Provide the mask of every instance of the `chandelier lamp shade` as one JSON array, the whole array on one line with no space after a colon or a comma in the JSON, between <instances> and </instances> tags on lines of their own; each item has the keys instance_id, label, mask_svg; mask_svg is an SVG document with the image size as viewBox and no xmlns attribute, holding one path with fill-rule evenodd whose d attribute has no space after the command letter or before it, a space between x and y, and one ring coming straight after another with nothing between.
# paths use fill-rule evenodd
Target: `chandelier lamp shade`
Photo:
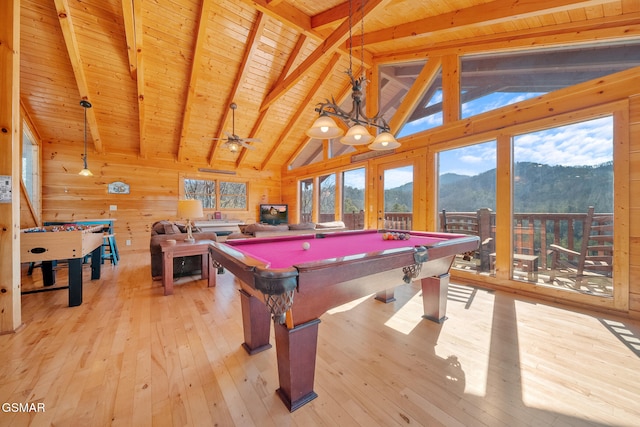
<instances>
[{"instance_id":1,"label":"chandelier lamp shade","mask_svg":"<svg viewBox=\"0 0 640 427\"><path fill-rule=\"evenodd\" d=\"M345 111L339 107L333 98L319 104L315 109L320 115L315 121L310 129L306 130L306 135L312 138L323 139L331 139L339 137L342 144L353 146L369 144L368 148L372 150L390 150L400 146L391 132L389 126L383 117L379 114L369 119L364 111L363 87L366 80L364 75L359 78L354 77L352 69L352 0L349 0L349 68L346 72L350 79L352 90L352 106L349 112ZM332 117L340 119L349 128L345 136L343 129L336 124ZM364 41L364 14L362 11L361 22L361 40ZM374 138L367 128L375 128L378 135ZM364 66L364 46L362 45L360 50L361 54L361 62ZM361 10L364 3L361 1Z\"/></svg>"},{"instance_id":2,"label":"chandelier lamp shade","mask_svg":"<svg viewBox=\"0 0 640 427\"><path fill-rule=\"evenodd\" d=\"M93 173L89 170L87 160L87 109L92 107L91 103L86 100L80 100L80 104L84 109L84 144L83 165L83 169L79 173L79 175L84 176L93 176Z\"/></svg>"}]
</instances>

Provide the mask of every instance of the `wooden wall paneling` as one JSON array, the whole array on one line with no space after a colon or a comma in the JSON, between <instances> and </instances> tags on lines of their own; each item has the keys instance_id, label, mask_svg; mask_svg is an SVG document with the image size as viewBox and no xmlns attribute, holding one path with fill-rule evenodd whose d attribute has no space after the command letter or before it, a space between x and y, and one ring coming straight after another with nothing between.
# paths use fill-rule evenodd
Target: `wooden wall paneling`
<instances>
[{"instance_id":1,"label":"wooden wall paneling","mask_svg":"<svg viewBox=\"0 0 640 427\"><path fill-rule=\"evenodd\" d=\"M94 177L82 177L76 174L81 166L78 149L68 144L45 144L43 156L50 159L45 165L46 184L43 188L43 221L53 221L104 218L115 218L115 230L119 251L125 255L132 251L148 252L151 226L157 220L176 220L177 201L181 195L180 174L201 178L248 182L248 209L243 211L221 211L230 218L257 220L257 205L263 202L281 202L281 178L278 172L258 172L254 170L238 170L236 176L199 173L197 167L187 168L175 162L155 160L143 161L133 156L100 155L96 154L90 155L89 161L94 173ZM108 194L107 185L115 181L122 181L130 185L130 194ZM117 210L111 212L110 205L117 205ZM126 240L132 241L130 247L125 244Z\"/></svg>"},{"instance_id":2,"label":"wooden wall paneling","mask_svg":"<svg viewBox=\"0 0 640 427\"><path fill-rule=\"evenodd\" d=\"M20 168L21 159L20 155L21 141L20 90L19 78L20 68L20 0L0 1L0 76L0 91L3 95L0 99L0 144L3 154L0 158L0 175L11 177L11 200L0 204L0 248L0 318L0 334L16 331L22 324L20 283L21 279L20 262L20 186L21 179Z\"/></svg>"}]
</instances>

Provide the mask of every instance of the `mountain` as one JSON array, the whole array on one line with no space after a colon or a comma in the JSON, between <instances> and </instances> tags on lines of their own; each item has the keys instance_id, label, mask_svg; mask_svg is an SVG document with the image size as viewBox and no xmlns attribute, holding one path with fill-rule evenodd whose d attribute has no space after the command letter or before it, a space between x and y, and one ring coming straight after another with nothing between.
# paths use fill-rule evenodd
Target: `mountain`
<instances>
[{"instance_id":1,"label":"mountain","mask_svg":"<svg viewBox=\"0 0 640 427\"><path fill-rule=\"evenodd\" d=\"M537 163L524 162L514 165L514 212L546 212L553 213L586 212L589 206L594 206L597 212L613 212L613 164L610 162L596 166L579 166L575 167L542 165ZM488 207L495 211L496 179L496 171L495 169L473 176L446 174L441 177L438 206L440 210L444 209L452 211L474 211L482 207Z\"/></svg>"}]
</instances>

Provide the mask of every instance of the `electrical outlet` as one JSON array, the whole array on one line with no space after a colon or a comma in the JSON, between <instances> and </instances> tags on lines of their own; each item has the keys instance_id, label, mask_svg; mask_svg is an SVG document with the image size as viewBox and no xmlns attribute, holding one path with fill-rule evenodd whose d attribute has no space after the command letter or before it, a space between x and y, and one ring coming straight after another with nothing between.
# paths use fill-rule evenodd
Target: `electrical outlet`
<instances>
[{"instance_id":1,"label":"electrical outlet","mask_svg":"<svg viewBox=\"0 0 640 427\"><path fill-rule=\"evenodd\" d=\"M127 239L129 240L125 240L127 241L125 242L127 246L130 246L131 244L131 240Z\"/></svg>"},{"instance_id":2,"label":"electrical outlet","mask_svg":"<svg viewBox=\"0 0 640 427\"><path fill-rule=\"evenodd\" d=\"M117 211L117 205L110 205L110 210L113 211Z\"/></svg>"}]
</instances>

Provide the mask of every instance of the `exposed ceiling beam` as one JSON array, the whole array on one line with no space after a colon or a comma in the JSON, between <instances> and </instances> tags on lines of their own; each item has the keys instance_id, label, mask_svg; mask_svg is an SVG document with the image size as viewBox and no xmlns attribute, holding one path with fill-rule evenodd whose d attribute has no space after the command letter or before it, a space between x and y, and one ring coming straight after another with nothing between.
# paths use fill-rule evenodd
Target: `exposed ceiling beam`
<instances>
[{"instance_id":1,"label":"exposed ceiling beam","mask_svg":"<svg viewBox=\"0 0 640 427\"><path fill-rule=\"evenodd\" d=\"M76 82L81 99L91 101L86 76L84 72L83 63L80 54L69 6L67 0L54 0L59 21L65 43L74 74ZM103 151L102 142L100 137L94 109L86 108L87 120L95 150L101 154Z\"/></svg>"},{"instance_id":2,"label":"exposed ceiling beam","mask_svg":"<svg viewBox=\"0 0 640 427\"><path fill-rule=\"evenodd\" d=\"M184 153L187 142L187 134L191 120L191 114L193 110L193 104L196 96L195 92L200 75L200 71L202 68L202 63L205 58L204 49L209 20L209 15L212 3L212 0L203 0L201 6L200 14L198 20L198 30L196 36L193 58L191 65L187 92L187 96L180 135L180 139L177 152L177 158L179 162L184 161Z\"/></svg>"},{"instance_id":3,"label":"exposed ceiling beam","mask_svg":"<svg viewBox=\"0 0 640 427\"><path fill-rule=\"evenodd\" d=\"M574 44L583 41L624 39L631 33L640 33L640 12L614 16L544 27L514 31L506 33L475 37L471 39L457 40L431 44L427 46L396 51L373 56L374 61L381 64L405 62L406 61L425 59L432 56L441 56L462 50L469 54L503 50L515 50L535 47ZM612 28L618 29L612 32Z\"/></svg>"},{"instance_id":4,"label":"exposed ceiling beam","mask_svg":"<svg viewBox=\"0 0 640 427\"><path fill-rule=\"evenodd\" d=\"M145 108L145 86L143 44L142 13L142 0L133 0L133 23L135 38L134 49L136 53L136 83L137 95L138 117L139 139L139 152L141 157L146 159L148 156L148 145L146 141Z\"/></svg>"},{"instance_id":5,"label":"exposed ceiling beam","mask_svg":"<svg viewBox=\"0 0 640 427\"><path fill-rule=\"evenodd\" d=\"M285 2L276 0L241 0L247 5L256 9L266 15L302 33L318 38L319 36L312 31L311 24L311 18L303 12L291 5Z\"/></svg>"},{"instance_id":6,"label":"exposed ceiling beam","mask_svg":"<svg viewBox=\"0 0 640 427\"><path fill-rule=\"evenodd\" d=\"M315 65L323 58L327 55L334 52L349 36L349 20L344 20L327 38L300 65L279 85L270 92L267 96L260 109L263 110L267 108L278 99L292 87ZM378 6L387 4L390 0L370 0L362 7L362 16L365 17Z\"/></svg>"},{"instance_id":7,"label":"exposed ceiling beam","mask_svg":"<svg viewBox=\"0 0 640 427\"><path fill-rule=\"evenodd\" d=\"M287 76L299 54L300 54L307 40L307 36L301 33L292 51L289 55L284 67L278 79L273 86L277 86ZM248 138L256 138L266 118L269 108L259 112L259 116ZM236 161L236 167L239 167L248 154L249 150L243 147Z\"/></svg>"},{"instance_id":8,"label":"exposed ceiling beam","mask_svg":"<svg viewBox=\"0 0 640 427\"><path fill-rule=\"evenodd\" d=\"M544 14L555 13L580 8L590 7L611 2L611 0L532 0L528 1L512 0L495 0L495 1L447 13L442 14L368 33L364 35L357 36L357 44L367 45L406 38L425 37L436 32L446 32L458 30L463 27L482 24L483 26Z\"/></svg>"},{"instance_id":9,"label":"exposed ceiling beam","mask_svg":"<svg viewBox=\"0 0 640 427\"><path fill-rule=\"evenodd\" d=\"M136 33L135 23L134 25L135 18L133 0L122 0L123 20L124 21L125 35L127 46L127 53L128 57L130 74L133 79L136 79L137 67Z\"/></svg>"},{"instance_id":10,"label":"exposed ceiling beam","mask_svg":"<svg viewBox=\"0 0 640 427\"><path fill-rule=\"evenodd\" d=\"M258 41L262 35L266 22L263 12L259 12L256 20L247 39L247 47L237 75L234 80L234 84L227 98L227 105L231 104L236 96L240 87L245 80L248 72L248 66L253 56L258 49ZM220 126L216 134L216 141L220 141L225 127L229 118L229 113L230 109L226 108L220 121ZM212 144L208 160L209 164L213 163L216 151L220 144Z\"/></svg>"},{"instance_id":11,"label":"exposed ceiling beam","mask_svg":"<svg viewBox=\"0 0 640 427\"><path fill-rule=\"evenodd\" d=\"M311 17L311 27L315 30L319 30L335 24L337 22L349 16L349 0L337 5L332 8L317 14ZM352 10L360 10L362 3L367 0L356 0L352 6Z\"/></svg>"},{"instance_id":12,"label":"exposed ceiling beam","mask_svg":"<svg viewBox=\"0 0 640 427\"><path fill-rule=\"evenodd\" d=\"M289 122L262 164L261 169L263 171L273 157L280 146L283 142L288 140L290 134L311 103L317 92L327 79L340 59L340 54L336 51L313 86L308 92Z\"/></svg>"}]
</instances>

